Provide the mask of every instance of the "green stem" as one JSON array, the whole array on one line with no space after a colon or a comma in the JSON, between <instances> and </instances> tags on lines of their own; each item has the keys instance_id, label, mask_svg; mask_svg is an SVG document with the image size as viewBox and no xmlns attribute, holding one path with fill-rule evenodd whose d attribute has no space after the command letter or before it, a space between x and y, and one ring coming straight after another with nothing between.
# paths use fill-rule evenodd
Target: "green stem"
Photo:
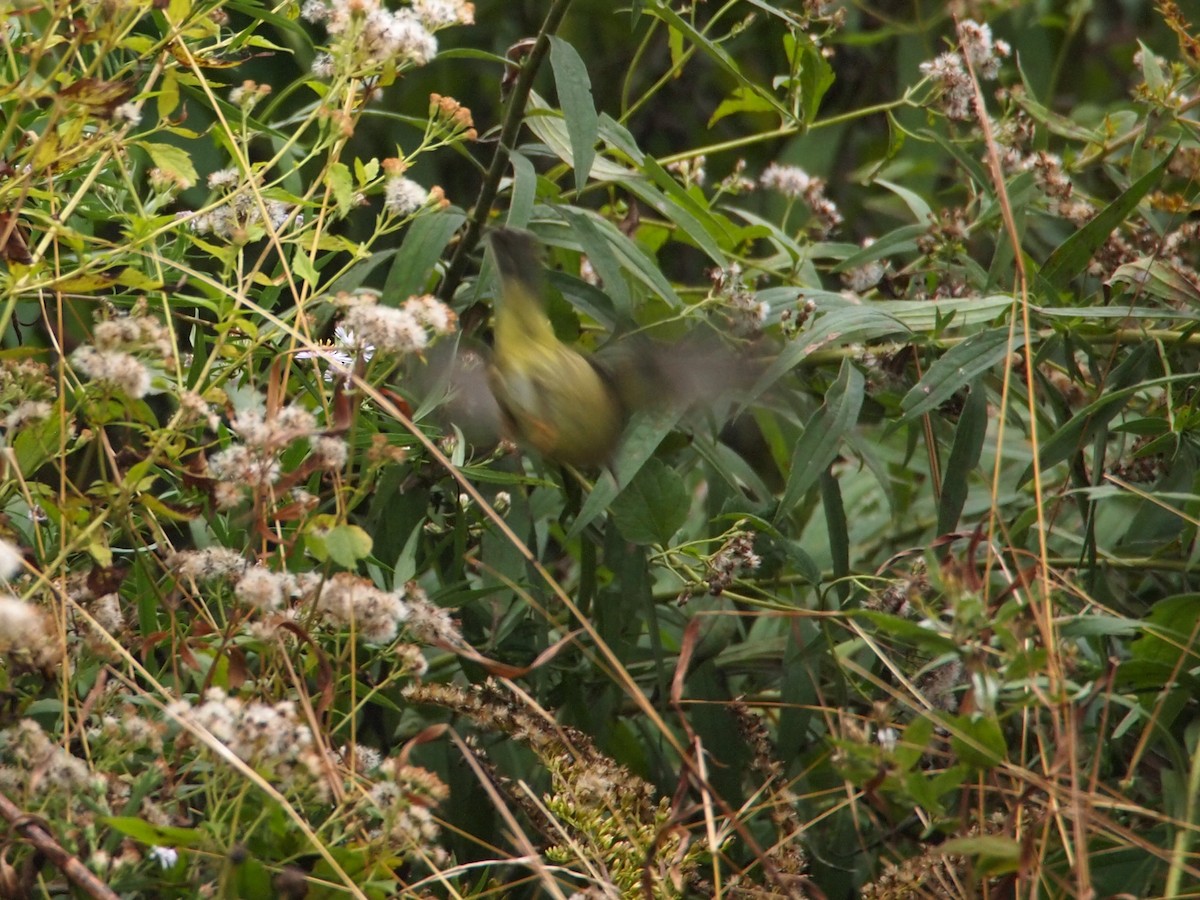
<instances>
[{"instance_id":1,"label":"green stem","mask_svg":"<svg viewBox=\"0 0 1200 900\"><path fill-rule=\"evenodd\" d=\"M722 142L659 158L658 162L663 166L697 157L702 155L707 156L784 137L792 136L804 130L810 131L860 119L873 114L884 112L909 104L907 96L898 100L880 104L818 121L810 125L798 124L782 126L774 130L756 134L752 134Z\"/></svg>"}]
</instances>

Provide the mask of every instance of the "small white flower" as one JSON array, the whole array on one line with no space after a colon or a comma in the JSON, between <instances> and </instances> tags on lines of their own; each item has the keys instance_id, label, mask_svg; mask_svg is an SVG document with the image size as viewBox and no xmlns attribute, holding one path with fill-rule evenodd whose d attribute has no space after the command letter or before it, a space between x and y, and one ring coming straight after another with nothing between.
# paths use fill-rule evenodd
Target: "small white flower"
<instances>
[{"instance_id":1,"label":"small white flower","mask_svg":"<svg viewBox=\"0 0 1200 900\"><path fill-rule=\"evenodd\" d=\"M0 579L8 581L13 578L21 571L23 558L19 548L6 540L0 539Z\"/></svg>"},{"instance_id":2,"label":"small white flower","mask_svg":"<svg viewBox=\"0 0 1200 900\"><path fill-rule=\"evenodd\" d=\"M410 179L400 176L386 180L384 206L387 212L397 216L406 216L416 212L424 206L429 196L429 191Z\"/></svg>"}]
</instances>

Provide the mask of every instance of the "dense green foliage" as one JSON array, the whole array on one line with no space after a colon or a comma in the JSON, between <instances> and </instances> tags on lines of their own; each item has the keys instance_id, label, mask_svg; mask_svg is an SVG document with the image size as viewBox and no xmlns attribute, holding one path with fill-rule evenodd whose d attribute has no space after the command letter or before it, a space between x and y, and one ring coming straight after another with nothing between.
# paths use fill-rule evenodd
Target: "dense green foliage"
<instances>
[{"instance_id":1,"label":"dense green foliage","mask_svg":"<svg viewBox=\"0 0 1200 900\"><path fill-rule=\"evenodd\" d=\"M1197 324L1200 320L1200 14L1156 2L771 2L410 0L390 10L376 0L94 2L8 3L0 97L0 426L2 433L0 593L0 896L713 897L1200 896L1200 617L1189 571L1197 552ZM654 359L651 382L608 466L577 471L513 443L486 378L497 276L483 236L499 224L531 231L546 249L547 310L559 338L601 358Z\"/></svg>"}]
</instances>

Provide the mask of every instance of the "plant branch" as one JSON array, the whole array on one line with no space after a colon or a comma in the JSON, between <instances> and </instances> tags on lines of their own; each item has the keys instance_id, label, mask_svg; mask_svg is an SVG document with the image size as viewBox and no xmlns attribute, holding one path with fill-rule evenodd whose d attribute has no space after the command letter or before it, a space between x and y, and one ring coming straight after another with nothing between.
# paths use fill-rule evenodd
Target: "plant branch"
<instances>
[{"instance_id":1,"label":"plant branch","mask_svg":"<svg viewBox=\"0 0 1200 900\"><path fill-rule=\"evenodd\" d=\"M526 102L532 89L533 81L548 50L550 36L557 31L570 4L570 0L555 0L548 13L532 49L520 65L520 73L510 95L494 156L485 177L473 209L468 218L466 230L455 249L439 292L439 297L446 302L451 301L462 280L469 257L478 243L508 164L511 151L524 118Z\"/></svg>"},{"instance_id":2,"label":"plant branch","mask_svg":"<svg viewBox=\"0 0 1200 900\"><path fill-rule=\"evenodd\" d=\"M0 815L7 821L14 831L20 834L40 853L49 860L78 888L88 896L100 900L118 900L118 895L96 877L79 858L68 852L52 835L48 827L35 818L25 813L0 792Z\"/></svg>"}]
</instances>

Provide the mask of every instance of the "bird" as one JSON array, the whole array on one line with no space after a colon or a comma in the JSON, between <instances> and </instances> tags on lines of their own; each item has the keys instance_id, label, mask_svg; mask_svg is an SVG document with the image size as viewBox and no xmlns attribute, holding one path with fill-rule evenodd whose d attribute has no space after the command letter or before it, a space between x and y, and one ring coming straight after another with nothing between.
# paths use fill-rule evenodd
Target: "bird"
<instances>
[{"instance_id":1,"label":"bird","mask_svg":"<svg viewBox=\"0 0 1200 900\"><path fill-rule=\"evenodd\" d=\"M508 430L517 441L535 449L544 459L581 468L600 466L610 462L623 431L627 412L612 371L592 356L582 353L559 339L545 310L546 282L535 238L527 232L509 227L490 230L488 238L499 274L500 290L494 309L492 357L487 380Z\"/></svg>"}]
</instances>

